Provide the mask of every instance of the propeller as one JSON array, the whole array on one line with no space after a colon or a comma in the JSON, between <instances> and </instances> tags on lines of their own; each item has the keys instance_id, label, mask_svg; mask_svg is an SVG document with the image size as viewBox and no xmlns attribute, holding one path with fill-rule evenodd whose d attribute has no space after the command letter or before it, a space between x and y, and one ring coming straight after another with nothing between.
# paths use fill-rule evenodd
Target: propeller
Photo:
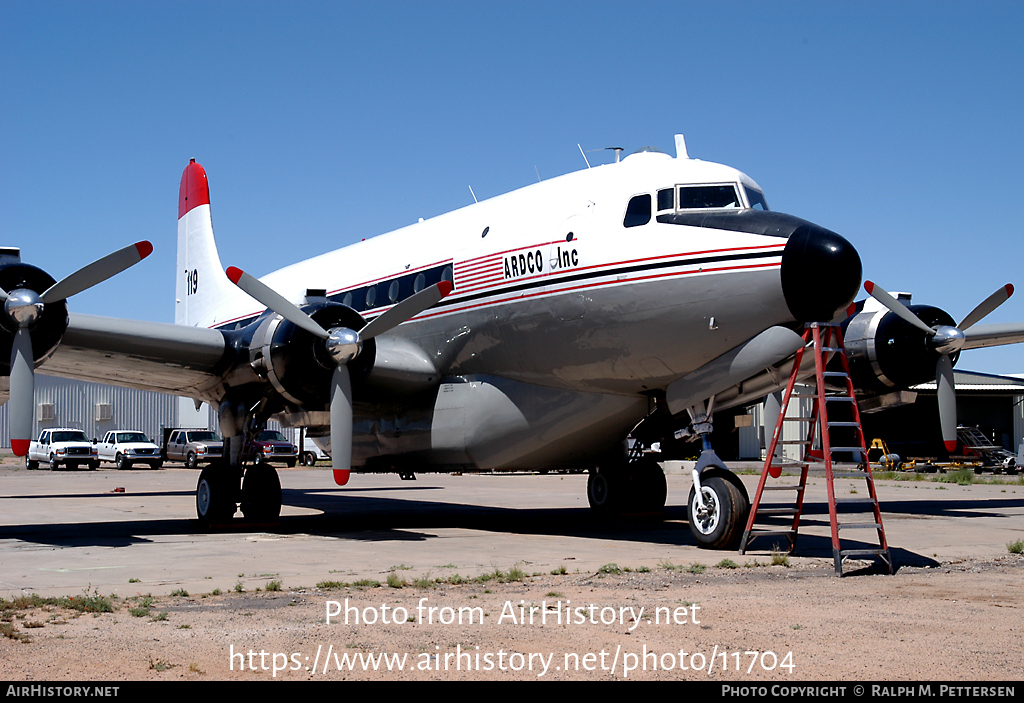
<instances>
[{"instance_id":1,"label":"propeller","mask_svg":"<svg viewBox=\"0 0 1024 703\"><path fill-rule=\"evenodd\" d=\"M942 438L947 451L954 451L957 443L956 430L957 426L955 388L951 355L959 351L963 346L966 338L964 332L1004 303L1015 292L1011 283L1000 288L979 304L956 326L943 325L929 326L884 289L870 281L865 281L865 288L869 294L900 318L919 329L927 335L929 348L939 354L936 366L936 378L938 405Z\"/></svg>"},{"instance_id":2,"label":"propeller","mask_svg":"<svg viewBox=\"0 0 1024 703\"><path fill-rule=\"evenodd\" d=\"M9 424L12 449L17 456L24 456L28 450L32 434L34 393L34 358L31 330L42 315L47 304L55 304L102 282L146 258L154 249L149 241L141 241L123 248L93 262L57 282L40 294L30 288L18 288L10 291L0 290L0 300L4 305L4 311L16 328L11 354L10 373Z\"/></svg>"},{"instance_id":3,"label":"propeller","mask_svg":"<svg viewBox=\"0 0 1024 703\"><path fill-rule=\"evenodd\" d=\"M327 352L337 365L332 374L330 394L331 450L335 481L339 485L345 485L349 478L351 466L353 423L353 405L351 379L348 366L362 351L363 343L390 330L434 305L450 293L453 288L452 283L444 280L419 292L390 308L359 330L337 327L326 330L297 306L254 277L235 267L228 267L226 271L228 278L251 297L293 324L324 340Z\"/></svg>"}]
</instances>

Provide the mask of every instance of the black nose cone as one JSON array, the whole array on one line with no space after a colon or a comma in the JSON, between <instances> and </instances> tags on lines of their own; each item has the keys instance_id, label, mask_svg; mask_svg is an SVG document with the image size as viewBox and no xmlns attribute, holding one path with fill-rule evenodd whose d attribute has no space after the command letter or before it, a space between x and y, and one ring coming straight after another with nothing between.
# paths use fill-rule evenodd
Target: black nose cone
<instances>
[{"instance_id":1,"label":"black nose cone","mask_svg":"<svg viewBox=\"0 0 1024 703\"><path fill-rule=\"evenodd\" d=\"M803 322L824 322L833 320L839 311L847 307L855 298L860 286L862 271L860 258L854 247L840 235L808 222L792 232L783 253L781 271L782 287L787 304L796 319Z\"/></svg>"}]
</instances>

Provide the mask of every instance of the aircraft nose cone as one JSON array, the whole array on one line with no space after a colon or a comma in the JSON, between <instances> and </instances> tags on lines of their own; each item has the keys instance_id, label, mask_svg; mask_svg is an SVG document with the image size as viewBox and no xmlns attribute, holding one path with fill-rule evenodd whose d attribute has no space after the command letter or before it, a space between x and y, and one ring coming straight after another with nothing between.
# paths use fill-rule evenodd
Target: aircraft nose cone
<instances>
[{"instance_id":1,"label":"aircraft nose cone","mask_svg":"<svg viewBox=\"0 0 1024 703\"><path fill-rule=\"evenodd\" d=\"M855 299L860 286L862 271L860 258L852 244L836 233L813 224L808 223L793 231L783 252L781 271L782 288L787 304L796 320L804 322L829 322Z\"/></svg>"}]
</instances>

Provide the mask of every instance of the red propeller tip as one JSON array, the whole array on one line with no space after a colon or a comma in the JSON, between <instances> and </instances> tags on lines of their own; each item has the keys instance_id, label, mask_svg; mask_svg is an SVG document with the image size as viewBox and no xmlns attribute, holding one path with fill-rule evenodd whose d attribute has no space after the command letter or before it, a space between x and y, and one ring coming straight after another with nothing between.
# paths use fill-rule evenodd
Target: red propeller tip
<instances>
[{"instance_id":1,"label":"red propeller tip","mask_svg":"<svg viewBox=\"0 0 1024 703\"><path fill-rule=\"evenodd\" d=\"M874 283L870 281L865 281L865 282L864 286L869 295L873 293Z\"/></svg>"},{"instance_id":2,"label":"red propeller tip","mask_svg":"<svg viewBox=\"0 0 1024 703\"><path fill-rule=\"evenodd\" d=\"M1014 286L1011 284L1007 284L1005 287L1007 294L1008 297L1013 295L1014 291Z\"/></svg>"},{"instance_id":3,"label":"red propeller tip","mask_svg":"<svg viewBox=\"0 0 1024 703\"><path fill-rule=\"evenodd\" d=\"M27 455L30 443L30 440L24 439L11 439L11 446L13 451L16 456L23 456Z\"/></svg>"},{"instance_id":4,"label":"red propeller tip","mask_svg":"<svg viewBox=\"0 0 1024 703\"><path fill-rule=\"evenodd\" d=\"M226 269L226 273L228 277L233 283L237 285L244 271L236 267L231 266Z\"/></svg>"},{"instance_id":5,"label":"red propeller tip","mask_svg":"<svg viewBox=\"0 0 1024 703\"><path fill-rule=\"evenodd\" d=\"M153 245L148 241L144 241L136 242L135 246L137 250L140 257L140 260L145 258L152 253L153 249Z\"/></svg>"},{"instance_id":6,"label":"red propeller tip","mask_svg":"<svg viewBox=\"0 0 1024 703\"><path fill-rule=\"evenodd\" d=\"M956 439L951 441L944 441L944 444L946 451L951 453L956 450L957 444Z\"/></svg>"},{"instance_id":7,"label":"red propeller tip","mask_svg":"<svg viewBox=\"0 0 1024 703\"><path fill-rule=\"evenodd\" d=\"M443 297L448 295L454 288L453 284L447 280L443 280L438 283L438 289L442 296Z\"/></svg>"},{"instance_id":8,"label":"red propeller tip","mask_svg":"<svg viewBox=\"0 0 1024 703\"><path fill-rule=\"evenodd\" d=\"M342 486L346 485L348 483L350 475L350 470L344 469L334 469L333 472L335 481L337 485Z\"/></svg>"}]
</instances>

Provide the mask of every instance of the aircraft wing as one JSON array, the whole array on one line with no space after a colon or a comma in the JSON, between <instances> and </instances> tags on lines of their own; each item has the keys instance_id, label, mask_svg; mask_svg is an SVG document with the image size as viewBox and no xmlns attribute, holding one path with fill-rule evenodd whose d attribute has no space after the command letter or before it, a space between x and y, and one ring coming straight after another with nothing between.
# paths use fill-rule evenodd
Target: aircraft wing
<instances>
[{"instance_id":1,"label":"aircraft wing","mask_svg":"<svg viewBox=\"0 0 1024 703\"><path fill-rule=\"evenodd\" d=\"M975 325L964 331L966 340L962 348L967 349L980 348L1024 342L1024 323L1020 322L1008 323L981 325Z\"/></svg>"},{"instance_id":2,"label":"aircraft wing","mask_svg":"<svg viewBox=\"0 0 1024 703\"><path fill-rule=\"evenodd\" d=\"M189 397L200 397L203 391L214 386L218 382L227 362L227 347L224 335L216 330L166 323L147 322L71 313L63 340L51 358L40 366L39 372L49 375L110 384Z\"/></svg>"}]
</instances>

